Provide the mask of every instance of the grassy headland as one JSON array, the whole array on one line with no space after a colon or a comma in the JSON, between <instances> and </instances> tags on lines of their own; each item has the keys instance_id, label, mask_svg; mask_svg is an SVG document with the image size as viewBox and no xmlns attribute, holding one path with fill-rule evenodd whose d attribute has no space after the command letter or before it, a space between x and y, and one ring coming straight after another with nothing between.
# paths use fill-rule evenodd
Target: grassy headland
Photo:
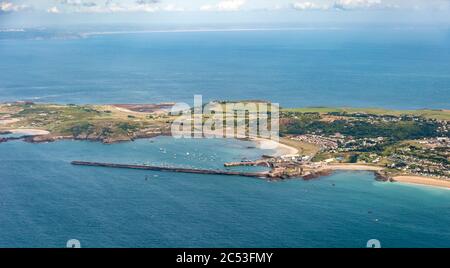
<instances>
[{"instance_id":1,"label":"grassy headland","mask_svg":"<svg viewBox=\"0 0 450 268\"><path fill-rule=\"evenodd\" d=\"M0 126L0 130L6 131L9 129L40 129L49 131L50 134L43 136L35 137L33 141L50 141L63 138L81 139L90 140L97 140L106 143L133 140L134 138L156 136L166 133L171 120L169 114L154 113L150 114L137 112L117 107L113 105L65 105L22 103L14 103L0 105L0 114L7 123Z\"/></svg>"}]
</instances>

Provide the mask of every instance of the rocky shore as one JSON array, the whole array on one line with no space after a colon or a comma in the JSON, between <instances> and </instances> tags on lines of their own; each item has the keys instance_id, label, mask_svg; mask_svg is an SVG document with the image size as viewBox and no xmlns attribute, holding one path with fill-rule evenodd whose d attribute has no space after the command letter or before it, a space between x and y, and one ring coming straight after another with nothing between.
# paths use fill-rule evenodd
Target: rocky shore
<instances>
[{"instance_id":1,"label":"rocky shore","mask_svg":"<svg viewBox=\"0 0 450 268\"><path fill-rule=\"evenodd\" d=\"M26 135L18 137L0 137L0 142L6 142L12 140L22 140L26 142L33 143L42 143L53 142L61 140L72 140L89 141L100 142L106 144L111 144L123 142L133 141L137 139L144 139L170 135L170 133L166 132L153 132L151 133L138 133L130 135L126 135L106 136L93 134L89 135L76 135L78 136L70 135L58 135L54 134L36 135ZM2 131L0 135L12 134L12 132Z\"/></svg>"}]
</instances>

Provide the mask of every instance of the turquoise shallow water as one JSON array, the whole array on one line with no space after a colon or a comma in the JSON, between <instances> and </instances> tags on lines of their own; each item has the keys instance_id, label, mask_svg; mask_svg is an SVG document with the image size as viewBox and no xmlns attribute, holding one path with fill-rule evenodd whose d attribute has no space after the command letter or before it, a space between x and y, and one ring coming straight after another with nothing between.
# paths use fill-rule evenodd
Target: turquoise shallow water
<instances>
[{"instance_id":1,"label":"turquoise shallow water","mask_svg":"<svg viewBox=\"0 0 450 268\"><path fill-rule=\"evenodd\" d=\"M110 145L88 142L67 141L45 144L31 144L16 142L0 144L0 247L64 247L68 239L79 239L84 247L364 247L368 239L378 238L384 247L450 247L450 191L435 188L376 182L372 174L367 172L341 172L313 181L293 180L278 182L236 177L166 173L147 171L124 170L70 166L70 160L89 160L134 163L148 163L222 169L222 162L257 157L263 152L256 149L248 149L249 143L226 140L176 140L165 138Z\"/></svg>"}]
</instances>

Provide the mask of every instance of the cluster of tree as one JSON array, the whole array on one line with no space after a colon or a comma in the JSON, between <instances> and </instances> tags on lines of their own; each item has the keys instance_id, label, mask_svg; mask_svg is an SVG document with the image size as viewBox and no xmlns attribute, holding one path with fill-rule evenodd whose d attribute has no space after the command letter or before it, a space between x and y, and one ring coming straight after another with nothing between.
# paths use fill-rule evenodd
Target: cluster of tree
<instances>
[{"instance_id":1,"label":"cluster of tree","mask_svg":"<svg viewBox=\"0 0 450 268\"><path fill-rule=\"evenodd\" d=\"M399 118L399 117L392 115L382 115L366 113L350 113L343 111L345 112L330 112L328 113L329 115L346 117L365 118L390 118L392 119Z\"/></svg>"},{"instance_id":2,"label":"cluster of tree","mask_svg":"<svg viewBox=\"0 0 450 268\"><path fill-rule=\"evenodd\" d=\"M319 133L325 135L332 135L336 133L340 133L347 136L351 136L355 138L366 138L387 137L393 140L400 140L426 138L439 136L439 124L434 122L418 121L383 122L371 122L363 120L350 121L344 120L338 120L331 122L318 121L307 117L308 118L303 118L283 120L280 127L281 134L296 134Z\"/></svg>"}]
</instances>

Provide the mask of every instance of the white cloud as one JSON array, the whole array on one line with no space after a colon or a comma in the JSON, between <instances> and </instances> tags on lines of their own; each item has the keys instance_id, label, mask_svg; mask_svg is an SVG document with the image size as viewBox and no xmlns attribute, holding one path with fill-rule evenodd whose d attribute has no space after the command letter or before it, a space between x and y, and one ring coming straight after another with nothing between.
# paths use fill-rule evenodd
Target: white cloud
<instances>
[{"instance_id":1,"label":"white cloud","mask_svg":"<svg viewBox=\"0 0 450 268\"><path fill-rule=\"evenodd\" d=\"M382 7L382 3L381 0L336 0L334 4L334 8L336 9L343 10L366 9L373 8L377 8Z\"/></svg>"},{"instance_id":2,"label":"white cloud","mask_svg":"<svg viewBox=\"0 0 450 268\"><path fill-rule=\"evenodd\" d=\"M15 12L24 10L29 8L29 6L27 5L17 5L13 3L4 1L6 2L0 2L0 12Z\"/></svg>"},{"instance_id":3,"label":"white cloud","mask_svg":"<svg viewBox=\"0 0 450 268\"><path fill-rule=\"evenodd\" d=\"M379 9L397 9L401 7L397 4L397 0L380 0L333 0L328 2L324 1L321 2L317 1L314 2L310 1L302 2L295 2L292 4L292 8L302 11L307 10L356 10Z\"/></svg>"},{"instance_id":4,"label":"white cloud","mask_svg":"<svg viewBox=\"0 0 450 268\"><path fill-rule=\"evenodd\" d=\"M167 11L183 11L186 10L182 7L178 6L174 4L168 4L162 8L162 10Z\"/></svg>"},{"instance_id":5,"label":"white cloud","mask_svg":"<svg viewBox=\"0 0 450 268\"><path fill-rule=\"evenodd\" d=\"M155 0L148 0L122 1L115 1L109 0L105 1L91 0L60 0L60 4L61 4L65 12L88 13L108 13L131 12L155 12L163 9L159 5L159 1Z\"/></svg>"},{"instance_id":6,"label":"white cloud","mask_svg":"<svg viewBox=\"0 0 450 268\"><path fill-rule=\"evenodd\" d=\"M241 9L245 4L247 0L225 0L220 2L215 5L204 5L200 7L200 10L205 11L237 11Z\"/></svg>"},{"instance_id":7,"label":"white cloud","mask_svg":"<svg viewBox=\"0 0 450 268\"><path fill-rule=\"evenodd\" d=\"M63 5L75 6L79 6L90 7L95 6L98 4L93 1L79 0L60 0L60 3Z\"/></svg>"},{"instance_id":8,"label":"white cloud","mask_svg":"<svg viewBox=\"0 0 450 268\"><path fill-rule=\"evenodd\" d=\"M59 11L58 7L54 6L55 7L52 7L48 9L47 10L48 13L56 14L60 13L60 9Z\"/></svg>"},{"instance_id":9,"label":"white cloud","mask_svg":"<svg viewBox=\"0 0 450 268\"><path fill-rule=\"evenodd\" d=\"M150 3L140 4L119 4L113 3L105 8L106 13L107 12L154 12L159 10L160 8L159 7L155 5Z\"/></svg>"},{"instance_id":10,"label":"white cloud","mask_svg":"<svg viewBox=\"0 0 450 268\"><path fill-rule=\"evenodd\" d=\"M160 11L174 12L175 11L184 11L184 8L173 3L166 3L165 1L155 0L130 0L126 1L104 0L59 0L62 7L60 11L68 12L85 13L114 13L137 12L146 12L150 13Z\"/></svg>"},{"instance_id":11,"label":"white cloud","mask_svg":"<svg viewBox=\"0 0 450 268\"><path fill-rule=\"evenodd\" d=\"M292 6L294 9L303 11L306 10L324 10L329 9L329 5L323 4L324 5L311 2L296 2L292 4Z\"/></svg>"},{"instance_id":12,"label":"white cloud","mask_svg":"<svg viewBox=\"0 0 450 268\"><path fill-rule=\"evenodd\" d=\"M236 11L240 9L245 3L247 1L243 0L228 0L220 2L219 1L218 8L219 10L230 11Z\"/></svg>"},{"instance_id":13,"label":"white cloud","mask_svg":"<svg viewBox=\"0 0 450 268\"><path fill-rule=\"evenodd\" d=\"M0 13L12 12L24 10L31 10L52 13L97 13L154 12L199 11L241 11L264 10L270 11L294 9L300 11L314 10L318 11L333 10L337 11L368 10L392 9L401 10L437 10L450 11L450 0L188 0L190 1L182 0L0 0Z\"/></svg>"}]
</instances>

